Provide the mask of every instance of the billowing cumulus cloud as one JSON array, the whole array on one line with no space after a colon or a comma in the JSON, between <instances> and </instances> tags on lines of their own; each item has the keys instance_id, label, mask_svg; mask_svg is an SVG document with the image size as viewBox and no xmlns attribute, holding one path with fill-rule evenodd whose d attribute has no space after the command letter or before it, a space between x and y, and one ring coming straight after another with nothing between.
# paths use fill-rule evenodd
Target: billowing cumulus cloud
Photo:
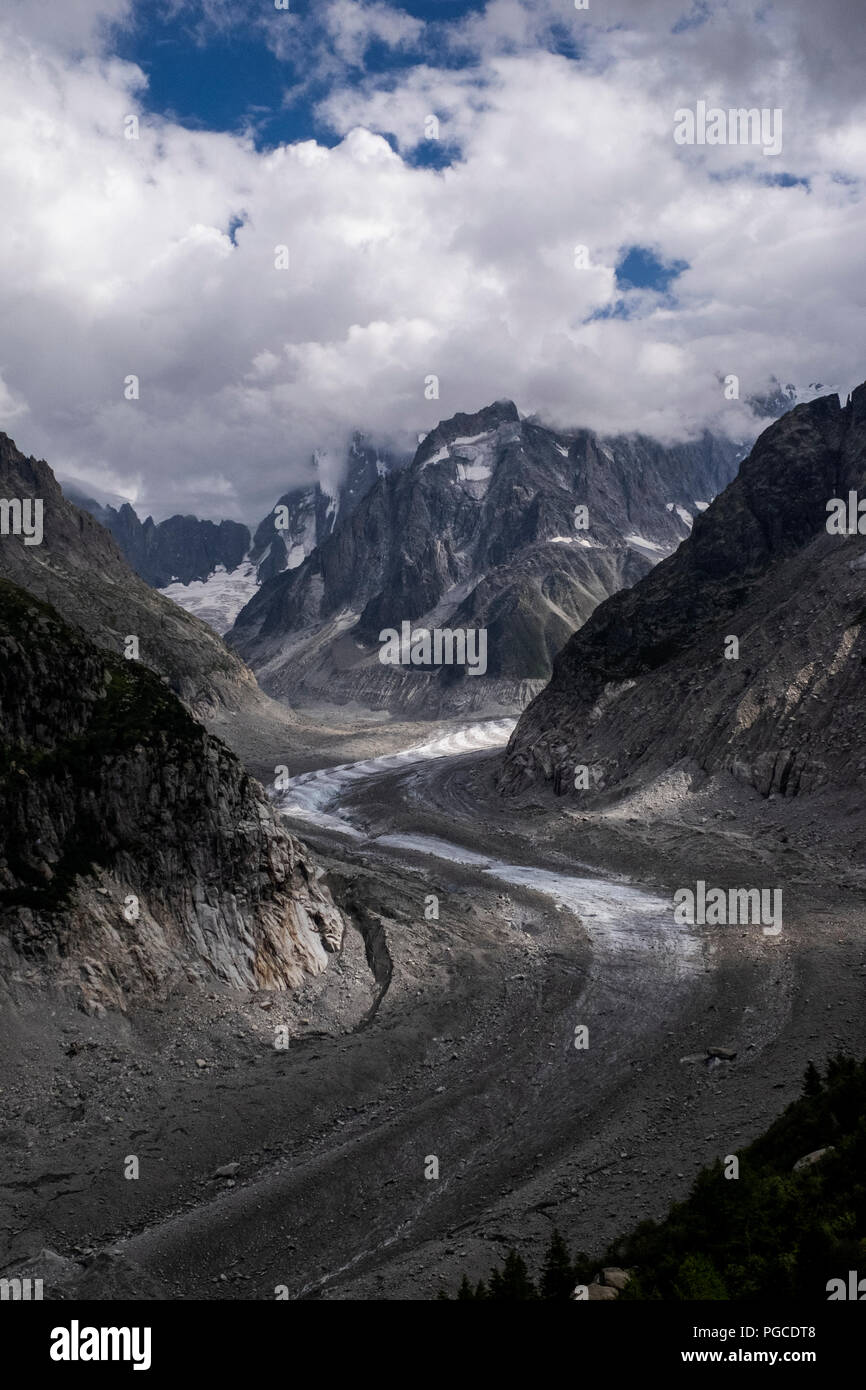
<instances>
[{"instance_id":1,"label":"billowing cumulus cloud","mask_svg":"<svg viewBox=\"0 0 866 1390\"><path fill-rule=\"evenodd\" d=\"M338 449L354 427L405 445L441 418L507 396L551 422L680 438L708 424L739 434L750 428L743 405L724 400L721 378L737 373L743 397L774 375L800 384L820 380L846 388L866 375L863 329L866 126L857 7L844 2L786 7L620 3L579 12L562 5L501 0L453 24L421 22L390 5L336 0L284 29L287 84L294 82L297 45L331 74L316 106L323 138L263 151L240 135L192 130L144 112L145 74L113 56L110 23L130 18L121 0L77 0L55 34L30 5L0 26L0 177L5 225L0 247L0 427L64 472L128 495L159 516L179 509L256 519L290 482L307 477L314 448ZM721 106L782 108L784 148L772 158L755 146L676 145L673 113L704 98ZM661 265L684 267L664 290L618 285L615 268L630 246L646 247ZM364 78L358 66L374 41L403 56L401 65ZM191 6L206 42L208 24L231 25L235 11ZM138 377L139 400L124 396L128 377ZM273 47L274 14L261 34ZM424 389L437 376L438 400Z\"/></svg>"}]
</instances>

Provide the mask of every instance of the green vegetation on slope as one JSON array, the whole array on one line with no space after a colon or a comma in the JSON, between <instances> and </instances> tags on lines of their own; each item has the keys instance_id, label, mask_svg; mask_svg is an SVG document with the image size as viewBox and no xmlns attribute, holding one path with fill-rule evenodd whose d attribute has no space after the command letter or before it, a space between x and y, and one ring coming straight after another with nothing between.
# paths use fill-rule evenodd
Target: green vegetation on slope
<instances>
[{"instance_id":1,"label":"green vegetation on slope","mask_svg":"<svg viewBox=\"0 0 866 1390\"><path fill-rule=\"evenodd\" d=\"M0 808L4 828L0 842L0 905L56 910L66 903L77 876L91 872L94 864L110 865L125 845L108 805L122 796L127 762L141 749L156 767L178 766L191 758L200 769L207 736L162 680L142 664L99 650L88 638L62 621L52 608L6 580L0 579ZM59 852L49 869L32 828L35 818L48 809L60 831ZM199 777L189 778L189 794L194 800Z\"/></svg>"},{"instance_id":2,"label":"green vegetation on slope","mask_svg":"<svg viewBox=\"0 0 866 1390\"><path fill-rule=\"evenodd\" d=\"M632 1276L621 1299L690 1300L724 1300L752 1303L799 1299L826 1300L828 1281L858 1269L866 1275L866 1063L839 1055L829 1060L823 1077L811 1062L804 1076L803 1092L757 1141L738 1153L739 1176L727 1178L722 1160L701 1171L686 1201L674 1205L662 1223L647 1221L616 1241L596 1260L581 1254L572 1260L556 1232L536 1287L519 1252L511 1249L501 1270L492 1271L489 1282L472 1287L465 1276L456 1298L564 1301L577 1284L588 1284L602 1267L616 1266L630 1270ZM794 1171L796 1161L823 1148L829 1150L819 1160Z\"/></svg>"}]
</instances>

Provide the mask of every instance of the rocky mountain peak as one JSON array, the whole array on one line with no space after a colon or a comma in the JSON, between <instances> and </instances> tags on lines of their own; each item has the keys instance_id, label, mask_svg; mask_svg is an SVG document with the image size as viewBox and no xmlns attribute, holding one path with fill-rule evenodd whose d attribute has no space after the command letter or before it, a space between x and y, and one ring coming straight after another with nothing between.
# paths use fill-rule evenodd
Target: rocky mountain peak
<instances>
[{"instance_id":1,"label":"rocky mountain peak","mask_svg":"<svg viewBox=\"0 0 866 1390\"><path fill-rule=\"evenodd\" d=\"M63 490L68 499L95 517L114 537L129 564L153 588L164 588L174 583L187 584L205 581L219 567L230 573L237 569L246 556L250 543L250 535L246 526L231 520L216 522L200 519L193 515L174 515L158 523L149 515L142 523L130 502L124 502L119 508L101 504L85 495L79 487L66 485Z\"/></svg>"},{"instance_id":2,"label":"rocky mountain peak","mask_svg":"<svg viewBox=\"0 0 866 1390\"><path fill-rule=\"evenodd\" d=\"M192 710L205 715L222 708L238 708L261 699L253 676L208 626L156 593L131 569L114 538L96 518L67 500L47 462L25 457L6 434L0 435L0 498L42 501L43 521L41 543L29 545L16 535L0 537L0 574L55 607L109 652L121 654L128 636L138 637L141 662L165 678Z\"/></svg>"},{"instance_id":3,"label":"rocky mountain peak","mask_svg":"<svg viewBox=\"0 0 866 1390\"><path fill-rule=\"evenodd\" d=\"M728 772L768 795L772 789L792 795L837 779L858 779L862 766L852 756L866 712L862 707L863 536L828 532L828 503L866 492L866 387L860 386L843 408L834 394L799 405L763 432L733 481L696 520L690 536L677 551L634 586L603 602L557 657L550 683L522 716L508 750L500 785L507 791L548 779L563 793L573 791L575 765L595 766L608 789L657 775L677 764L699 775ZM671 708L680 711L675 725L668 719Z\"/></svg>"},{"instance_id":4,"label":"rocky mountain peak","mask_svg":"<svg viewBox=\"0 0 866 1390\"><path fill-rule=\"evenodd\" d=\"M325 968L329 954L341 945L344 923L307 852L284 828L262 790L225 746L199 726L161 681L142 664L108 654L27 592L0 578L0 961L4 978L26 978L69 995L89 1011L126 1007L130 998L164 993L182 981L217 979L238 989L289 989Z\"/></svg>"},{"instance_id":5,"label":"rocky mountain peak","mask_svg":"<svg viewBox=\"0 0 866 1390\"><path fill-rule=\"evenodd\" d=\"M586 430L566 436L520 416L513 402L505 400L442 421L421 443L410 467L378 478L354 509L337 515L332 531L296 567L268 579L240 613L228 638L262 672L271 693L284 697L299 693L421 708L494 708L523 703L549 672L554 654L604 596L631 583L687 536L694 515L728 481L734 470L734 448L710 437L669 449L638 436L605 441ZM485 680L456 670L395 671L379 660L381 632L400 629L405 621L420 628L484 629L489 643Z\"/></svg>"},{"instance_id":6,"label":"rocky mountain peak","mask_svg":"<svg viewBox=\"0 0 866 1390\"><path fill-rule=\"evenodd\" d=\"M498 430L504 425L520 425L520 416L515 404L509 400L499 400L474 413L459 413L438 423L420 443L413 461L413 467L425 467L432 457L456 442L472 440Z\"/></svg>"}]
</instances>

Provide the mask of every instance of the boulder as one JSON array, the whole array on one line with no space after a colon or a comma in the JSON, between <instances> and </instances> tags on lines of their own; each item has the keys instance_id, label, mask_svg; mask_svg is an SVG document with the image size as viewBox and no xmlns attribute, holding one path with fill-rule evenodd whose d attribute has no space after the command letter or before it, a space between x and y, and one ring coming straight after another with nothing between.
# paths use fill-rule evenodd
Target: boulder
<instances>
[{"instance_id":1,"label":"boulder","mask_svg":"<svg viewBox=\"0 0 866 1390\"><path fill-rule=\"evenodd\" d=\"M801 1157L794 1163L792 1171L796 1172L811 1166L821 1161L827 1154L835 1151L834 1146L826 1146L809 1153Z\"/></svg>"}]
</instances>

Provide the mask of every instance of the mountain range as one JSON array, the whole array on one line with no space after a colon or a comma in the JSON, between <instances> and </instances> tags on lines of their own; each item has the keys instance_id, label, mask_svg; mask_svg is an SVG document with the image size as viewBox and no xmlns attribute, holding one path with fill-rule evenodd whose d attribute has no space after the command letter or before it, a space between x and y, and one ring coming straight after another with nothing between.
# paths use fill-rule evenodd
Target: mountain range
<instances>
[{"instance_id":1,"label":"mountain range","mask_svg":"<svg viewBox=\"0 0 866 1390\"><path fill-rule=\"evenodd\" d=\"M217 523L190 515L174 515L156 524L150 515L142 522L129 502L118 507L101 504L76 487L63 484L64 495L77 506L93 515L113 536L131 567L153 588L163 588L173 583L189 584L194 581L205 582L219 566L231 573L243 562L250 548L250 531L242 524L228 519Z\"/></svg>"},{"instance_id":2,"label":"mountain range","mask_svg":"<svg viewBox=\"0 0 866 1390\"><path fill-rule=\"evenodd\" d=\"M835 394L798 405L761 434L737 476L701 516L679 549L629 590L611 597L566 644L555 661L551 682L523 714L509 744L499 787L506 794L549 783L560 795L586 797L574 768L588 768L589 789L621 794L682 768L692 779L728 774L762 794L792 797L825 787L863 787L866 761L861 755L864 705L866 539L857 529L856 498L866 490L866 383L842 405ZM831 528L834 501L846 511L854 494L854 529L843 534Z\"/></svg>"},{"instance_id":3,"label":"mountain range","mask_svg":"<svg viewBox=\"0 0 866 1390\"><path fill-rule=\"evenodd\" d=\"M320 472L315 481L286 490L256 528L253 536L243 523L224 519L217 523L190 515L175 515L156 523L150 515L142 522L130 502L103 502L90 496L87 486L73 479L63 483L64 496L94 517L110 532L130 566L150 585L163 591L173 602L207 622L221 637L232 625L236 617L264 580L298 565L330 534L338 517L349 516L377 479L408 461L395 452L376 446L357 431L352 437L345 459L334 469L335 460L319 451L311 462ZM329 490L324 475L329 467L343 478Z\"/></svg>"},{"instance_id":4,"label":"mountain range","mask_svg":"<svg viewBox=\"0 0 866 1390\"><path fill-rule=\"evenodd\" d=\"M564 435L520 416L512 401L499 401L473 414L457 414L426 435L408 467L381 470L369 490L338 515L329 533L296 565L266 579L238 615L227 639L252 666L266 691L286 701L360 701L370 706L430 714L520 706L547 680L555 653L604 598L638 579L687 537L694 517L734 475L737 447L706 433L696 442L667 447L638 436L603 439L586 430ZM487 662L484 678L470 676L464 667L385 665L380 659L380 632L406 623L417 629L486 630Z\"/></svg>"},{"instance_id":5,"label":"mountain range","mask_svg":"<svg viewBox=\"0 0 866 1390\"><path fill-rule=\"evenodd\" d=\"M104 525L63 496L49 467L0 437L0 1004L8 1025L1 1136L10 1214L0 1244L3 1277L27 1265L56 1297L89 1288L95 1297L269 1296L288 1276L293 1297L433 1297L438 1268L465 1247L474 1278L490 1264L490 1233L508 1244L531 1216L536 1236L556 1208L579 1230L610 1231L611 1190L640 1192L640 1220L664 1212L690 1149L695 1165L764 1106L781 1058L796 1072L832 1017L833 1037L857 1037L864 640L866 384L843 404L832 394L795 406L761 435L736 475L736 450L709 437L682 446L546 429L505 402L441 423L404 467L377 470L299 562L277 535L287 566L263 580L234 631L275 692L447 713L543 688L522 714L507 749L472 753L464 723L419 748L416 728L351 708L306 718L268 699L236 651L133 571ZM785 890L785 936L672 932L669 898L685 874L761 884L765 869ZM485 624L491 643L486 674L384 667L377 654L383 627ZM418 1193L429 1151L439 1147L448 1165L418 1228ZM594 1045L588 1056L575 1046L574 985L584 981ZM273 804L250 771L294 774L283 801ZM39 540L10 525L28 502L40 508ZM667 789L713 790L677 817ZM118 1181L123 1164L140 1153L144 1183ZM308 827L315 854L294 837L284 816ZM574 1205L575 1171L599 1176Z\"/></svg>"}]
</instances>

